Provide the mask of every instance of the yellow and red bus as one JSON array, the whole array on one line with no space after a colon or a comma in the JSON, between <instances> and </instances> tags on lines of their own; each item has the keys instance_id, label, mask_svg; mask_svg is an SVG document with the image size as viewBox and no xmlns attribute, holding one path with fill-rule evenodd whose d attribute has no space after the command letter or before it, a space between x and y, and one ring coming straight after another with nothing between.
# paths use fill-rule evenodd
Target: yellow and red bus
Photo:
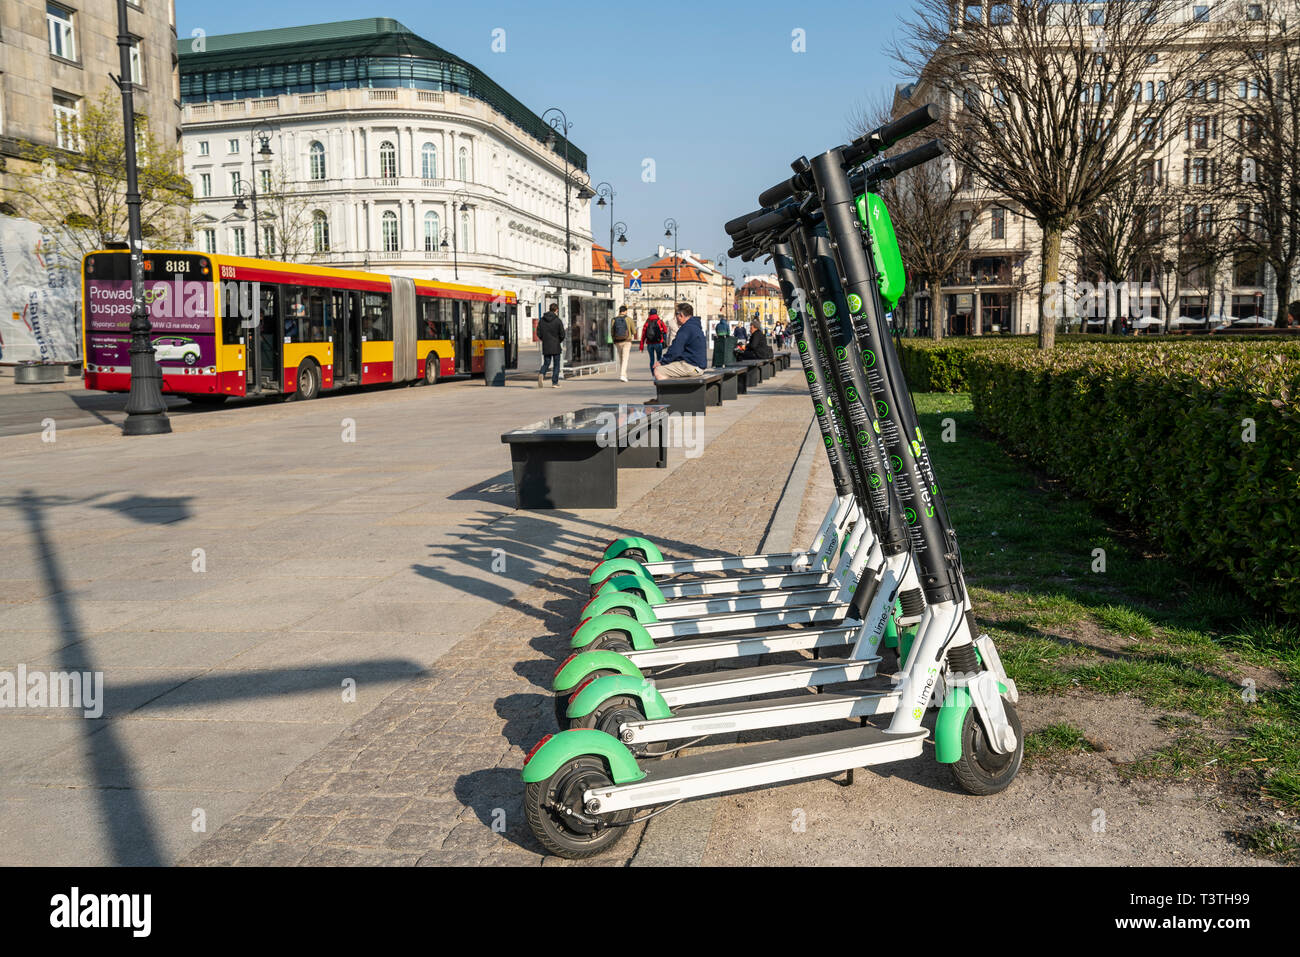
<instances>
[{"instance_id":1,"label":"yellow and red bus","mask_svg":"<svg viewBox=\"0 0 1300 957\"><path fill-rule=\"evenodd\" d=\"M145 296L152 326L151 338L162 373L162 392L183 395L197 403L218 403L232 396L280 394L312 399L323 391L349 386L424 380L430 384L450 375L482 373L485 347L503 347L507 369L517 367L515 292L366 272L187 251L151 250L144 254ZM83 260L83 331L84 381L87 388L114 393L130 390L129 329L132 301L129 253L123 249L89 253Z\"/></svg>"}]
</instances>

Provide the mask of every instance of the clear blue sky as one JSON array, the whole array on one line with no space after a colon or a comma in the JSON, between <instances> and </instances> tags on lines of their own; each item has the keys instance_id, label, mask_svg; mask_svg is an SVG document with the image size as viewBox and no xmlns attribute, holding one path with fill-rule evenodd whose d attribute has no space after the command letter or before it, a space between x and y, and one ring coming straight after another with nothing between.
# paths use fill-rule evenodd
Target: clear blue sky
<instances>
[{"instance_id":1,"label":"clear blue sky","mask_svg":"<svg viewBox=\"0 0 1300 957\"><path fill-rule=\"evenodd\" d=\"M617 218L627 223L629 243L615 254L633 259L652 253L663 238L665 217L677 219L681 246L715 259L729 247L721 224L756 207L757 192L789 175L789 161L845 141L855 111L900 81L896 65L881 54L907 6L875 0L795 4L760 0L748 3L595 3L584 0L477 0L467 3L392 0L360 6L353 0L177 0L178 34L184 39L197 27L214 34L377 16L394 17L421 36L478 66L538 114L555 105L563 109L573 125L571 140L588 154L593 182L608 181L615 189ZM592 226L598 243L608 243L608 209L593 209ZM505 29L506 52L491 52L492 30ZM644 158L656 161L656 182L641 181ZM792 31L805 31L806 53L792 52ZM732 274L763 269L733 261Z\"/></svg>"}]
</instances>

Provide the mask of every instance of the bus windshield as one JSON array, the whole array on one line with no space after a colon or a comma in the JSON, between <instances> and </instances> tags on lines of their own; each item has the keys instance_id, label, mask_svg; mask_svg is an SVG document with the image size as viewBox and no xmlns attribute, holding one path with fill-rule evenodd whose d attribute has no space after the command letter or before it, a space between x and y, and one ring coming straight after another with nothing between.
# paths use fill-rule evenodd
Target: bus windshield
<instances>
[{"instance_id":1,"label":"bus windshield","mask_svg":"<svg viewBox=\"0 0 1300 957\"><path fill-rule=\"evenodd\" d=\"M144 295L152 328L151 337L160 367L165 373L216 369L214 294L211 262L206 256L180 253L149 253L145 258ZM85 259L85 295L86 363L101 372L129 372L130 323L133 303L129 253L125 252L95 253Z\"/></svg>"}]
</instances>

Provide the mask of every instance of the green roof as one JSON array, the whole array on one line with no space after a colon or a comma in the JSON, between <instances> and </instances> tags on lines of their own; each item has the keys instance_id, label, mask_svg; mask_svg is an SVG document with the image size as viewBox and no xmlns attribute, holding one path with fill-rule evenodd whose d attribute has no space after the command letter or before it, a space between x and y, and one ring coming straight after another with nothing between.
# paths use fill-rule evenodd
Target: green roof
<instances>
[{"instance_id":1,"label":"green roof","mask_svg":"<svg viewBox=\"0 0 1300 957\"><path fill-rule=\"evenodd\" d=\"M347 21L192 38L180 38L177 42L183 97L188 103L203 99L203 93L193 92L201 75L255 68L282 68L296 64L321 64L327 61L364 61L377 59L423 61L440 64L449 88L485 102L543 143L555 131L536 114L475 66L419 36L392 18L368 18ZM391 69L373 72L377 78L383 72L384 81L369 82L369 71L331 71L331 75L345 78L331 88L355 86L403 86ZM572 166L585 169L588 161L585 153L569 143L569 155ZM563 150L563 137L557 137L556 154ZM193 49L201 42L202 51Z\"/></svg>"}]
</instances>

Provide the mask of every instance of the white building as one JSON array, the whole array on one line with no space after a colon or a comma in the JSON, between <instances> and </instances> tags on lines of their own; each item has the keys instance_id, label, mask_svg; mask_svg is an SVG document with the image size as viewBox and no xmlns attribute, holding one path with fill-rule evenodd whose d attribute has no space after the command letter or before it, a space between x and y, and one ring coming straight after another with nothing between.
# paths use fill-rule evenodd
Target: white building
<instances>
[{"instance_id":1,"label":"white building","mask_svg":"<svg viewBox=\"0 0 1300 957\"><path fill-rule=\"evenodd\" d=\"M179 40L185 169L194 184L195 245L202 251L285 259L511 289L520 294L520 341L529 341L533 321L558 294L565 321L598 321L607 315L608 283L591 272L590 189L585 186L586 154L474 66L416 35L393 19L374 19ZM254 232L251 185L255 186L258 218ZM565 254L567 192L570 250Z\"/></svg>"}]
</instances>

